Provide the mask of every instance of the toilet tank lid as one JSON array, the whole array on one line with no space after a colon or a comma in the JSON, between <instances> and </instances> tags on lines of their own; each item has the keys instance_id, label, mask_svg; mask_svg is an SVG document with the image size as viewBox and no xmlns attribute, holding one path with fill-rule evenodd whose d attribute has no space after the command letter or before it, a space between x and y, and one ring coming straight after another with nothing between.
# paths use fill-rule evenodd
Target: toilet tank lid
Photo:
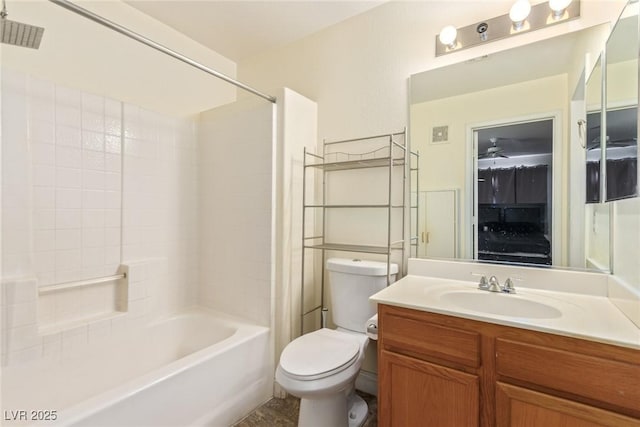
<instances>
[{"instance_id":1,"label":"toilet tank lid","mask_svg":"<svg viewBox=\"0 0 640 427\"><path fill-rule=\"evenodd\" d=\"M327 260L327 269L330 271L346 273L357 275L370 276L385 276L387 273L387 264L384 262L356 259L335 258L331 258ZM390 270L391 274L396 274L398 271L398 265L394 263L390 263Z\"/></svg>"}]
</instances>

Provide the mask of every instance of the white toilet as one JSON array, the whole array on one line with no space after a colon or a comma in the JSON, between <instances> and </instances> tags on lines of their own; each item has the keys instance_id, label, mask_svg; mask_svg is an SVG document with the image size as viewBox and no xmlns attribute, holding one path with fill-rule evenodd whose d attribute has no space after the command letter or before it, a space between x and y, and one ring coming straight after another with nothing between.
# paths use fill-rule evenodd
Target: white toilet
<instances>
[{"instance_id":1,"label":"white toilet","mask_svg":"<svg viewBox=\"0 0 640 427\"><path fill-rule=\"evenodd\" d=\"M298 427L359 427L365 421L368 409L363 399L355 394L355 381L361 367L368 341L366 333L366 321L375 314L375 306L369 302L369 297L386 286L387 263L352 259L332 258L327 261L331 297L330 306L333 321L337 326L336 330L324 328L304 335L289 343L282 353L276 372L276 381L288 392L301 398ZM393 282L398 271L397 264L391 264L390 268Z\"/></svg>"}]
</instances>

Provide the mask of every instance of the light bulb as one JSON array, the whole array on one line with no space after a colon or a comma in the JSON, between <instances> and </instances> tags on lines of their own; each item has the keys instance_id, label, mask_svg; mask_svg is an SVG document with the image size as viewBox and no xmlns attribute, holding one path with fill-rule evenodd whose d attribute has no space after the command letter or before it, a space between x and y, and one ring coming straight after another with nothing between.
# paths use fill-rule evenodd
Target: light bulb
<instances>
[{"instance_id":1,"label":"light bulb","mask_svg":"<svg viewBox=\"0 0 640 427\"><path fill-rule=\"evenodd\" d=\"M439 41L450 49L454 49L458 43L456 42L457 36L457 30L454 26L450 25L443 28L439 35Z\"/></svg>"},{"instance_id":2,"label":"light bulb","mask_svg":"<svg viewBox=\"0 0 640 427\"><path fill-rule=\"evenodd\" d=\"M520 30L522 27L524 22L529 15L531 10L531 6L528 0L517 0L511 8L510 11L509 16L512 21L515 30Z\"/></svg>"},{"instance_id":3,"label":"light bulb","mask_svg":"<svg viewBox=\"0 0 640 427\"><path fill-rule=\"evenodd\" d=\"M557 20L558 19L559 19L563 16L566 9L570 4L573 0L549 0L549 6L553 12L553 18Z\"/></svg>"}]
</instances>

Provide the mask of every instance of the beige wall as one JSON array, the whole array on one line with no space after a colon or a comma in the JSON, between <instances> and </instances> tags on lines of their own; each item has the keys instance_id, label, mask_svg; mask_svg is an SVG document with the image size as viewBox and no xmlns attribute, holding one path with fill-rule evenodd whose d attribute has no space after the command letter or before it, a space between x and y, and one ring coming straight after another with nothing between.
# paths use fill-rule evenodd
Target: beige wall
<instances>
[{"instance_id":1,"label":"beige wall","mask_svg":"<svg viewBox=\"0 0 640 427\"><path fill-rule=\"evenodd\" d=\"M69 87L131 103L162 113L180 116L188 116L235 100L236 89L230 85L87 19L45 0L15 0L8 3L9 19L44 27L44 37L38 50L17 47L3 44L1 50L3 67L14 69ZM75 1L81 6L225 74L235 77L236 67L234 62L186 37L182 34L118 0L102 1Z\"/></svg>"},{"instance_id":2,"label":"beige wall","mask_svg":"<svg viewBox=\"0 0 640 427\"><path fill-rule=\"evenodd\" d=\"M622 9L623 1L583 1L581 5L582 19L436 58L434 54L435 36L443 26L453 23L458 26L471 24L479 20L507 13L512 2L508 0L500 0L487 2L434 0L421 2L390 2L291 44L238 63L238 75L241 80L267 91L286 86L318 102L319 114L318 138L336 139L373 134L401 129L407 124L408 78L412 74L458 62L599 24L615 20Z\"/></svg>"}]
</instances>

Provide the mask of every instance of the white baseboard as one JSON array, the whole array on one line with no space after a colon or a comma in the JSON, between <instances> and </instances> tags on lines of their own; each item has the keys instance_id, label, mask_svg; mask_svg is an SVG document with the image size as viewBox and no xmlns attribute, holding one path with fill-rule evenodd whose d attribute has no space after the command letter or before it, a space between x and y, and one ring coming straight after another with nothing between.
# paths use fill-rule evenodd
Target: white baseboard
<instances>
[{"instance_id":1,"label":"white baseboard","mask_svg":"<svg viewBox=\"0 0 640 427\"><path fill-rule=\"evenodd\" d=\"M367 393L372 395L377 396L377 374L370 372L361 370L356 380L356 389Z\"/></svg>"}]
</instances>

